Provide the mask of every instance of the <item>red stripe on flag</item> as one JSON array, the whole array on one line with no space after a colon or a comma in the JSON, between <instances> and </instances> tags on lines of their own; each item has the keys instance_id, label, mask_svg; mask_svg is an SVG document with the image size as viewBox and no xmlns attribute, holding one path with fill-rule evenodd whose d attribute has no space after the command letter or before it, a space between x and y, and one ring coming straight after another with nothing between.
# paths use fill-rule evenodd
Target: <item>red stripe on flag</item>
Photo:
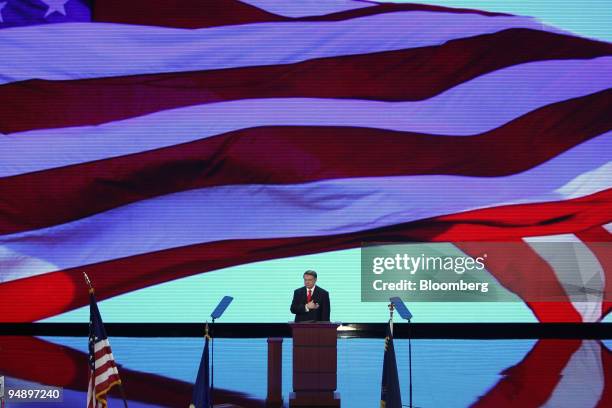
<instances>
[{"instance_id":1,"label":"red stripe on flag","mask_svg":"<svg viewBox=\"0 0 612 408\"><path fill-rule=\"evenodd\" d=\"M599 226L582 231L577 232L576 236L583 241L596 257L603 269L605 282L604 283L604 294L612 294L612 251L606 249L600 245L593 245L592 242L612 242L612 235L603 227ZM604 301L602 303L602 320L612 309L612 301Z\"/></svg>"},{"instance_id":2,"label":"red stripe on flag","mask_svg":"<svg viewBox=\"0 0 612 408\"><path fill-rule=\"evenodd\" d=\"M160 0L131 0L127 2L120 0L103 0L94 2L93 15L93 21L146 25L152 25L182 28L199 28L243 24L270 22L315 21L337 21L399 11L424 11L462 13L470 13L491 16L509 15L505 14L468 9L457 9L445 7L414 4L384 4L352 10L344 11L321 16L311 16L296 18L281 16L236 0L216 0L212 2L203 2L199 0L176 0L171 2Z\"/></svg>"},{"instance_id":3,"label":"red stripe on flag","mask_svg":"<svg viewBox=\"0 0 612 408\"><path fill-rule=\"evenodd\" d=\"M101 349L95 352L95 356L94 357L96 361L105 356L105 355L109 355L113 353L112 352L110 346L106 346ZM114 364L114 360L110 360L110 361Z\"/></svg>"},{"instance_id":4,"label":"red stripe on flag","mask_svg":"<svg viewBox=\"0 0 612 408\"><path fill-rule=\"evenodd\" d=\"M289 19L236 0L217 0L205 2L198 0L182 0L166 1L144 0L131 0L127 2L120 0L101 0L94 3L92 14L92 20L100 22L107 22L146 25L153 25L183 28L198 28L264 22L275 22L288 21Z\"/></svg>"},{"instance_id":5,"label":"red stripe on flag","mask_svg":"<svg viewBox=\"0 0 612 408\"><path fill-rule=\"evenodd\" d=\"M405 3L401 4L378 4L374 1L375 6L350 10L319 16L312 16L302 17L295 20L308 21L338 21L352 18L356 18L385 13L406 11L437 12L443 13L474 14L493 17L498 16L512 16L512 14L465 8L454 8L434 5Z\"/></svg>"}]
</instances>

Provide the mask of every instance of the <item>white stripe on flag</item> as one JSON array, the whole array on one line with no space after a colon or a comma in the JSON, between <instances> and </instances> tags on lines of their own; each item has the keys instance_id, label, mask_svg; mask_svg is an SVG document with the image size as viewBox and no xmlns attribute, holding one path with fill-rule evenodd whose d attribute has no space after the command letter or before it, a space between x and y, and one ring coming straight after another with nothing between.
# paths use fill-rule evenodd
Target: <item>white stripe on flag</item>
<instances>
[{"instance_id":1,"label":"white stripe on flag","mask_svg":"<svg viewBox=\"0 0 612 408\"><path fill-rule=\"evenodd\" d=\"M100 357L101 358L96 359L96 367L101 367L106 363L110 361L115 361L114 357L112 353L107 353Z\"/></svg>"},{"instance_id":2,"label":"white stripe on flag","mask_svg":"<svg viewBox=\"0 0 612 408\"><path fill-rule=\"evenodd\" d=\"M73 23L20 27L0 30L0 84L31 79L49 79L56 80L131 75L147 73L177 72L292 63L315 58L369 53L437 45L455 39L497 32L512 28L527 28L556 32L562 31L548 27L528 17L490 17L482 15L411 11L391 13L333 22L300 22L251 24L192 30L158 27L97 23Z\"/></svg>"},{"instance_id":3,"label":"white stripe on flag","mask_svg":"<svg viewBox=\"0 0 612 408\"><path fill-rule=\"evenodd\" d=\"M32 276L52 271L171 248L226 239L237 239L331 235L365 230L478 208L491 207L507 203L521 203L551 201L574 198L604 190L612 186L612 163L600 153L612 150L612 132L582 144L531 170L505 177L481 178L450 176L416 176L340 179L293 185L245 185L214 187L187 191L141 201L73 222L38 230L0 236L0 244L6 248L0 259L0 264L12 264L13 278ZM39 258L55 268L33 269L31 263L22 263L21 258Z\"/></svg>"}]
</instances>

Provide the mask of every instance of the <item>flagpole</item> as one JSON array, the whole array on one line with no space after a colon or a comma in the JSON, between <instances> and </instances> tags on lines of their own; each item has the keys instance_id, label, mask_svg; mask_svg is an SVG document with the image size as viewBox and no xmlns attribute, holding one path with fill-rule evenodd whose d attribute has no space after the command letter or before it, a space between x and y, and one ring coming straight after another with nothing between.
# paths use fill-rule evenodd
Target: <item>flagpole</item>
<instances>
[{"instance_id":1,"label":"flagpole","mask_svg":"<svg viewBox=\"0 0 612 408\"><path fill-rule=\"evenodd\" d=\"M120 392L124 403L124 407L127 408L128 408L127 400L126 398L125 391L121 380L118 385L119 385Z\"/></svg>"},{"instance_id":2,"label":"flagpole","mask_svg":"<svg viewBox=\"0 0 612 408\"><path fill-rule=\"evenodd\" d=\"M411 358L412 354L411 349L411 332L410 334L411 319L408 319L408 331L409 353L409 408L413 408L413 400L412 379L412 365Z\"/></svg>"},{"instance_id":3,"label":"flagpole","mask_svg":"<svg viewBox=\"0 0 612 408\"><path fill-rule=\"evenodd\" d=\"M210 408L214 406L213 400L214 386L214 335L213 331L214 327L215 319L216 318L212 317L212 322L210 330L211 352L211 368L210 375L211 379L210 394ZM208 334L208 323L207 325L207 336Z\"/></svg>"},{"instance_id":4,"label":"flagpole","mask_svg":"<svg viewBox=\"0 0 612 408\"><path fill-rule=\"evenodd\" d=\"M125 408L128 408L128 406L124 388L121 380L120 379L118 384ZM94 289L90 279L87 274L83 271L83 275L89 289L89 293L93 295L94 293Z\"/></svg>"},{"instance_id":5,"label":"flagpole","mask_svg":"<svg viewBox=\"0 0 612 408\"><path fill-rule=\"evenodd\" d=\"M393 317L394 307L393 303L391 303L388 305L390 316L389 321L391 334L393 337Z\"/></svg>"},{"instance_id":6,"label":"flagpole","mask_svg":"<svg viewBox=\"0 0 612 408\"><path fill-rule=\"evenodd\" d=\"M86 282L88 286L90 292L91 294L94 290L91 282L88 276L84 271L83 274L83 275Z\"/></svg>"}]
</instances>

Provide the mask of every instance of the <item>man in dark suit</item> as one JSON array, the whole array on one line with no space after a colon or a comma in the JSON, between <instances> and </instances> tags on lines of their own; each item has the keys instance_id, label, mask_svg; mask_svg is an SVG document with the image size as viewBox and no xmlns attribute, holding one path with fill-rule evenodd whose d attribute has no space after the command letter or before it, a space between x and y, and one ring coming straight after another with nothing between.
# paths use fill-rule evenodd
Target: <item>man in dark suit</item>
<instances>
[{"instance_id":1,"label":"man in dark suit","mask_svg":"<svg viewBox=\"0 0 612 408\"><path fill-rule=\"evenodd\" d=\"M290 310L295 315L295 322L316 321L330 321L330 306L329 293L321 287L316 286L317 274L315 271L309 270L303 274L304 282L304 287L295 290Z\"/></svg>"}]
</instances>

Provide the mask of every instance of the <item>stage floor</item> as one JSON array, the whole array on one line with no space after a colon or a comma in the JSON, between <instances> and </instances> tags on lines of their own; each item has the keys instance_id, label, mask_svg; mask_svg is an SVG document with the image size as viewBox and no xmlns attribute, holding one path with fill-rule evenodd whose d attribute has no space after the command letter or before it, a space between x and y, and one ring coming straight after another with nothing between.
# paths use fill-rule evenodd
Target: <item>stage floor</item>
<instances>
[{"instance_id":1,"label":"stage floor","mask_svg":"<svg viewBox=\"0 0 612 408\"><path fill-rule=\"evenodd\" d=\"M612 340L438 340L418 339L412 341L413 405L420 407L540 407L581 407L612 406ZM115 358L119 365L130 407L187 407L202 352L203 338L143 338L115 337L110 339ZM44 403L46 408L83 406L85 402L87 378L87 337L52 337L0 336L0 374L5 376L6 388L33 387L37 384L62 386L64 390L63 403ZM266 397L267 343L265 338L241 339L219 338L214 342L214 385L217 390L215 403L231 403L246 407L264 406ZM343 407L378 407L379 401L384 343L384 339L338 339L338 387ZM395 342L403 404L409 405L408 340L396 338ZM283 397L286 403L291 387L291 338L283 341ZM110 397L109 408L122 407L122 401ZM41 403L19 403L6 406L39 407Z\"/></svg>"}]
</instances>

